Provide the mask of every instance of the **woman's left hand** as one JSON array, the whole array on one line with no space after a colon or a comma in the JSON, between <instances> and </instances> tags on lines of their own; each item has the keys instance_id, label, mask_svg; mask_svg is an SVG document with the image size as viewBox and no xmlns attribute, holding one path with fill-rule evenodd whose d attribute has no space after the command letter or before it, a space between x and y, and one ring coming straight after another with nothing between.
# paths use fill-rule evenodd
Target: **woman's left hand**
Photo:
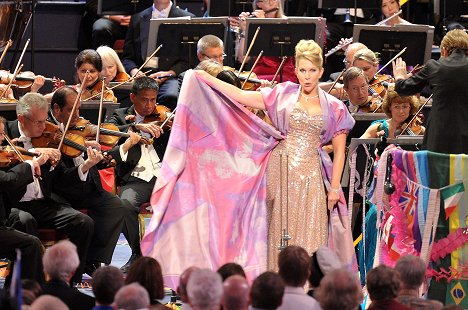
<instances>
[{"instance_id":1,"label":"woman's left hand","mask_svg":"<svg viewBox=\"0 0 468 310\"><path fill-rule=\"evenodd\" d=\"M334 189L332 187L328 193L327 201L328 207L328 208L331 212L338 202L340 198L339 194L339 190L342 190L340 189L339 188L338 192Z\"/></svg>"}]
</instances>

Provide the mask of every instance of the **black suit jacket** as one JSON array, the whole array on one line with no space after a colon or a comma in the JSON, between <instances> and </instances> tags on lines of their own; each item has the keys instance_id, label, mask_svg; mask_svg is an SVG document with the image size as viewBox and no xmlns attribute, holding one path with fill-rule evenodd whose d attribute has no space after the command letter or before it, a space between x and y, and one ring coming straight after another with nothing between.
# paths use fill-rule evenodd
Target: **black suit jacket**
<instances>
[{"instance_id":1,"label":"black suit jacket","mask_svg":"<svg viewBox=\"0 0 468 310\"><path fill-rule=\"evenodd\" d=\"M8 203L4 204L2 194L4 192L8 192L15 191L19 188L33 182L33 176L31 166L27 163L21 163L12 168L6 172L0 170L0 226L4 226L5 222L8 218L10 213L11 207Z\"/></svg>"},{"instance_id":2,"label":"black suit jacket","mask_svg":"<svg viewBox=\"0 0 468 310\"><path fill-rule=\"evenodd\" d=\"M127 182L133 170L138 163L141 157L141 147L137 144L129 150L126 161L123 161L120 155L119 146L117 146L108 152L117 162L116 169L118 180L123 183ZM126 115L135 115L135 110L133 105L127 108L116 109L109 122L118 126L120 131L127 132L132 121L125 119ZM160 160L163 159L169 137L169 132L165 131L158 139L154 139L153 146Z\"/></svg>"},{"instance_id":3,"label":"black suit jacket","mask_svg":"<svg viewBox=\"0 0 468 310\"><path fill-rule=\"evenodd\" d=\"M152 7L142 11L142 12L132 15L129 27L127 31L122 58L122 62L128 74L133 68L138 68L143 64L146 59L147 53L150 24L150 20L152 15ZM158 71L164 71L173 70L178 75L182 72L188 69L188 63L187 59L174 58L170 57L159 57ZM194 17L192 13L187 12L178 8L173 3L168 16L168 18L189 16Z\"/></svg>"},{"instance_id":4,"label":"black suit jacket","mask_svg":"<svg viewBox=\"0 0 468 310\"><path fill-rule=\"evenodd\" d=\"M61 300L68 306L70 310L89 310L93 308L95 304L95 299L92 297L87 295L80 292L76 289L71 287L66 283L62 281L58 280L52 280L44 284L42 288L42 294L51 295L57 297Z\"/></svg>"},{"instance_id":5,"label":"black suit jacket","mask_svg":"<svg viewBox=\"0 0 468 310\"><path fill-rule=\"evenodd\" d=\"M45 164L41 166L41 177L40 184L44 197L60 203L66 202L63 198L56 194L56 189L65 186L82 182L78 174L78 167L67 168L61 160L52 171L50 164ZM8 192L8 199L12 206L12 207L16 205L26 192L26 187L29 183L28 182L14 191ZM20 137L19 129L17 120L7 122L6 130L8 135L12 139Z\"/></svg>"}]
</instances>

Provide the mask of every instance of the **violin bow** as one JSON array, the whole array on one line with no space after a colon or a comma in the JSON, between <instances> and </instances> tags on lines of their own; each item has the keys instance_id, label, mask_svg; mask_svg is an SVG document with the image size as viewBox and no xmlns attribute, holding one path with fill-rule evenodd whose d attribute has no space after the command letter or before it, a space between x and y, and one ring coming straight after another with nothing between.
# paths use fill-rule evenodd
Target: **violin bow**
<instances>
[{"instance_id":1,"label":"violin bow","mask_svg":"<svg viewBox=\"0 0 468 310\"><path fill-rule=\"evenodd\" d=\"M399 136L403 134L409 128L411 124L416 118L422 110L427 104L433 96L433 94L431 94L427 99L419 108L413 116L410 121L409 121L401 132Z\"/></svg>"},{"instance_id":2,"label":"violin bow","mask_svg":"<svg viewBox=\"0 0 468 310\"><path fill-rule=\"evenodd\" d=\"M102 78L101 82L102 82L101 94L99 108L97 124L96 138L96 142L99 143L100 135L101 120L102 116L103 99L105 88L105 84L104 82L105 78Z\"/></svg>"},{"instance_id":3,"label":"violin bow","mask_svg":"<svg viewBox=\"0 0 468 310\"><path fill-rule=\"evenodd\" d=\"M346 69L343 69L340 73L339 75L333 83L327 92L329 95L331 92L332 91L339 80L344 73Z\"/></svg>"},{"instance_id":4,"label":"violin bow","mask_svg":"<svg viewBox=\"0 0 468 310\"><path fill-rule=\"evenodd\" d=\"M274 83L276 78L280 71L282 69L287 58L287 56L283 56L282 60L275 74L270 82L270 86L273 86Z\"/></svg>"},{"instance_id":5,"label":"violin bow","mask_svg":"<svg viewBox=\"0 0 468 310\"><path fill-rule=\"evenodd\" d=\"M17 65L14 71L15 72L17 72L19 68L25 53L30 41L30 39L27 39L27 40L21 54L19 59L17 63Z\"/></svg>"},{"instance_id":6,"label":"violin bow","mask_svg":"<svg viewBox=\"0 0 468 310\"><path fill-rule=\"evenodd\" d=\"M136 76L141 70L149 61L150 59L154 57L157 52L162 48L162 44L148 57L147 58L143 64L139 67L137 72L134 72L136 73L132 75L132 78L135 78Z\"/></svg>"},{"instance_id":7,"label":"violin bow","mask_svg":"<svg viewBox=\"0 0 468 310\"><path fill-rule=\"evenodd\" d=\"M23 68L23 64L21 64L14 73L6 88L4 90L0 96L0 98L4 98L5 94L7 94L8 90L10 89L13 82L18 74L22 69Z\"/></svg>"},{"instance_id":8,"label":"violin bow","mask_svg":"<svg viewBox=\"0 0 468 310\"><path fill-rule=\"evenodd\" d=\"M173 111L167 116L165 120L160 126L161 130L164 126L164 124L165 126L167 122L172 118L176 111L177 107L175 107Z\"/></svg>"},{"instance_id":9,"label":"violin bow","mask_svg":"<svg viewBox=\"0 0 468 310\"><path fill-rule=\"evenodd\" d=\"M77 104L81 99L82 94L83 92L85 81L86 81L89 74L89 71L87 70L80 86L80 89L73 105L72 110L67 121L67 123L63 131L62 138L61 136L60 142L58 146L58 150L60 151L62 146L68 129L71 121L71 119L76 109Z\"/></svg>"},{"instance_id":10,"label":"violin bow","mask_svg":"<svg viewBox=\"0 0 468 310\"><path fill-rule=\"evenodd\" d=\"M384 69L391 63L396 59L399 57L406 51L407 47L406 47L403 49L396 55L391 59L381 68L377 71L375 75L379 74L383 69Z\"/></svg>"},{"instance_id":11,"label":"violin bow","mask_svg":"<svg viewBox=\"0 0 468 310\"><path fill-rule=\"evenodd\" d=\"M258 62L262 56L263 54L263 49L259 54L254 63L247 77L243 83L241 87L241 89L243 89L248 81L252 73Z\"/></svg>"},{"instance_id":12,"label":"violin bow","mask_svg":"<svg viewBox=\"0 0 468 310\"><path fill-rule=\"evenodd\" d=\"M260 25L259 28L258 26L251 42L250 43L249 47L243 60L240 68L238 72L238 78L244 67L249 54L250 54L252 48L255 42L257 37L260 30Z\"/></svg>"},{"instance_id":13,"label":"violin bow","mask_svg":"<svg viewBox=\"0 0 468 310\"><path fill-rule=\"evenodd\" d=\"M5 57L8 50L12 45L13 43L11 39L9 39L6 44L3 51L1 56L0 59L0 65L2 64L4 57Z\"/></svg>"}]
</instances>

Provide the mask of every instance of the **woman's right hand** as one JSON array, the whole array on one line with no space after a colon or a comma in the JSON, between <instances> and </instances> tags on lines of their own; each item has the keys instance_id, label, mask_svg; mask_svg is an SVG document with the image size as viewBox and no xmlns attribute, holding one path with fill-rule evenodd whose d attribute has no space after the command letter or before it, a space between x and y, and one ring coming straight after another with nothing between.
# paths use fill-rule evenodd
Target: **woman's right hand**
<instances>
[{"instance_id":1,"label":"woman's right hand","mask_svg":"<svg viewBox=\"0 0 468 310\"><path fill-rule=\"evenodd\" d=\"M239 26L240 32L244 32L246 28L246 18L251 14L247 12L241 12L243 13L239 14Z\"/></svg>"}]
</instances>

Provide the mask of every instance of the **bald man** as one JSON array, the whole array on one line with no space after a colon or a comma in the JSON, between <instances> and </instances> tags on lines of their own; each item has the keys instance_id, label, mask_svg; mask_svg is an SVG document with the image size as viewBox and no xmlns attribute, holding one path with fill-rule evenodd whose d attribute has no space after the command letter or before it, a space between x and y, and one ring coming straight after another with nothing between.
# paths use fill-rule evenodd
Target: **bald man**
<instances>
[{"instance_id":1,"label":"bald man","mask_svg":"<svg viewBox=\"0 0 468 310\"><path fill-rule=\"evenodd\" d=\"M249 305L249 295L250 289L247 280L243 277L239 275L234 275L229 277L224 281L223 285L223 289L222 306L223 310L247 310Z\"/></svg>"}]
</instances>

